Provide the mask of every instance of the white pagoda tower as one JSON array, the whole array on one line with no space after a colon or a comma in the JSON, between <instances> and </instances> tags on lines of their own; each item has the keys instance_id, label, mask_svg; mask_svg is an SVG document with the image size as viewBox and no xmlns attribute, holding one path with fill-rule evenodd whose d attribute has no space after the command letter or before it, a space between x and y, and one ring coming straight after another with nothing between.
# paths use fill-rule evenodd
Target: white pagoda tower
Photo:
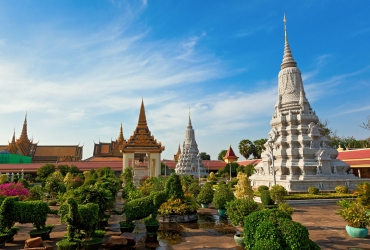
<instances>
[{"instance_id":1,"label":"white pagoda tower","mask_svg":"<svg viewBox=\"0 0 370 250\"><path fill-rule=\"evenodd\" d=\"M360 182L364 181L353 175L349 165L344 162L337 159L338 153L337 149L329 146L329 139L321 135L320 128L317 126L319 119L311 107L306 97L304 89L300 70L297 68L297 64L294 60L289 45L286 30L286 19L284 15L285 31L285 46L283 59L278 77L278 99L275 107L275 111L270 122L272 128L269 134L269 141L265 144L266 149L262 154L262 161L255 167L256 173L250 177L252 185L256 187L262 185L271 186L276 183L283 186L289 191L307 191L308 187L314 186L322 190L332 190L339 185L344 185L353 190Z\"/></svg>"},{"instance_id":2,"label":"white pagoda tower","mask_svg":"<svg viewBox=\"0 0 370 250\"><path fill-rule=\"evenodd\" d=\"M191 123L190 114L189 115L188 125L185 131L185 139L183 144L183 148L179 157L175 168L175 172L180 175L190 175L199 176L208 175L201 158L200 159L199 153L198 146L195 139L195 133Z\"/></svg>"}]
</instances>

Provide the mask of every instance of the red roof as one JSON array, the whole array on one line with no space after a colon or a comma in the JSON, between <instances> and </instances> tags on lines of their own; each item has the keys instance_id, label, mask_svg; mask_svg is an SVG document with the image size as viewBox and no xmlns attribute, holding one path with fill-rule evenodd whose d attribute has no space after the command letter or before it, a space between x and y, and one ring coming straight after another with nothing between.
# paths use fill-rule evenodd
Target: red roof
<instances>
[{"instance_id":1,"label":"red roof","mask_svg":"<svg viewBox=\"0 0 370 250\"><path fill-rule=\"evenodd\" d=\"M364 159L369 158L370 160L370 148L367 148L363 149L358 149L342 151L338 152L339 153L337 159L343 160L348 159Z\"/></svg>"},{"instance_id":2,"label":"red roof","mask_svg":"<svg viewBox=\"0 0 370 250\"><path fill-rule=\"evenodd\" d=\"M236 156L231 146L232 145L230 145L224 157L222 158L225 159L237 159L240 158Z\"/></svg>"}]
</instances>

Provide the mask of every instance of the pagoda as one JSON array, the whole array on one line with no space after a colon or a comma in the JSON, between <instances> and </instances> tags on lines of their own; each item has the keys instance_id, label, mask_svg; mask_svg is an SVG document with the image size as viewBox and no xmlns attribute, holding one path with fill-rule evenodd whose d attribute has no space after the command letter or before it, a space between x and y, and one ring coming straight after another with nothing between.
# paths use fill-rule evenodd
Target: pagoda
<instances>
[{"instance_id":1,"label":"pagoda","mask_svg":"<svg viewBox=\"0 0 370 250\"><path fill-rule=\"evenodd\" d=\"M228 149L224 157L223 158L225 163L237 162L235 161L237 161L239 157L236 156L230 144L228 148Z\"/></svg>"},{"instance_id":2,"label":"pagoda","mask_svg":"<svg viewBox=\"0 0 370 250\"><path fill-rule=\"evenodd\" d=\"M180 175L190 175L199 176L208 175L201 158L199 154L198 146L195 139L195 133L191 122L190 115L189 111L188 125L185 131L185 139L183 145L183 149L178 157L178 161L175 168L175 172Z\"/></svg>"},{"instance_id":3,"label":"pagoda","mask_svg":"<svg viewBox=\"0 0 370 250\"><path fill-rule=\"evenodd\" d=\"M145 176L154 177L152 176L158 177L157 176L161 175L161 153L166 149L161 143L157 141L151 133L148 127L145 112L144 101L142 100L138 122L137 126L133 133L127 141L123 140L120 150L122 154L123 158L123 170L130 166L134 168L135 178L137 180ZM135 159L139 159L139 162L144 162L145 164L141 165L136 163Z\"/></svg>"},{"instance_id":4,"label":"pagoda","mask_svg":"<svg viewBox=\"0 0 370 250\"><path fill-rule=\"evenodd\" d=\"M353 190L362 180L353 175L352 170L349 170L350 166L344 162L337 159L338 153L337 149L329 146L329 139L322 135L321 129L318 125L319 119L306 97L302 80L301 73L292 55L288 40L286 29L286 19L284 14L285 47L283 59L278 77L278 98L270 124L272 128L268 135L270 140L265 144L266 150L261 153L262 161L255 167L256 173L250 177L253 186L257 187L263 185L270 186L277 184L284 186L289 191L307 191L308 187L314 186L322 190L334 190L337 185L344 185Z\"/></svg>"}]
</instances>

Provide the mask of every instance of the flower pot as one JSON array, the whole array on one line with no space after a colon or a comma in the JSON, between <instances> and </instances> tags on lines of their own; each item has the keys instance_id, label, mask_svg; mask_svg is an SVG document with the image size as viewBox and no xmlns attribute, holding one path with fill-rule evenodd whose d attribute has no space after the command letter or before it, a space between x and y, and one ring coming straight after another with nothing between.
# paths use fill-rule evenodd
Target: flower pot
<instances>
[{"instance_id":1,"label":"flower pot","mask_svg":"<svg viewBox=\"0 0 370 250\"><path fill-rule=\"evenodd\" d=\"M56 244L58 250L78 250L79 248L79 243L77 242L71 241L67 241L65 238L64 240L58 241Z\"/></svg>"},{"instance_id":2,"label":"flower pot","mask_svg":"<svg viewBox=\"0 0 370 250\"><path fill-rule=\"evenodd\" d=\"M237 245L243 247L244 249L244 236L242 234L238 233L234 235L234 239Z\"/></svg>"},{"instance_id":3,"label":"flower pot","mask_svg":"<svg viewBox=\"0 0 370 250\"><path fill-rule=\"evenodd\" d=\"M368 229L366 228L355 228L347 225L346 228L346 232L347 230L348 235L354 238L365 238L368 234Z\"/></svg>"},{"instance_id":4,"label":"flower pot","mask_svg":"<svg viewBox=\"0 0 370 250\"><path fill-rule=\"evenodd\" d=\"M157 232L159 228L160 225L146 225L146 230L148 235L158 234L157 233Z\"/></svg>"},{"instance_id":5,"label":"flower pot","mask_svg":"<svg viewBox=\"0 0 370 250\"><path fill-rule=\"evenodd\" d=\"M42 230L31 230L29 233L31 238L41 237L43 239L41 240L46 240L50 239L50 229L46 229Z\"/></svg>"},{"instance_id":6,"label":"flower pot","mask_svg":"<svg viewBox=\"0 0 370 250\"><path fill-rule=\"evenodd\" d=\"M201 203L201 207L204 208L208 208L209 206L208 202L207 204L205 204Z\"/></svg>"},{"instance_id":7,"label":"flower pot","mask_svg":"<svg viewBox=\"0 0 370 250\"><path fill-rule=\"evenodd\" d=\"M124 227L120 226L120 230L123 234L125 232L132 233L135 227L136 226L128 226Z\"/></svg>"},{"instance_id":8,"label":"flower pot","mask_svg":"<svg viewBox=\"0 0 370 250\"><path fill-rule=\"evenodd\" d=\"M103 243L103 239L99 238L96 238L88 242L81 242L81 247L82 245L83 249L88 250L98 250L102 244Z\"/></svg>"},{"instance_id":9,"label":"flower pot","mask_svg":"<svg viewBox=\"0 0 370 250\"><path fill-rule=\"evenodd\" d=\"M8 243L12 243L14 241L14 237L18 232L20 229L19 227L12 227L11 230L11 234L10 232L9 237L7 241Z\"/></svg>"},{"instance_id":10,"label":"flower pot","mask_svg":"<svg viewBox=\"0 0 370 250\"><path fill-rule=\"evenodd\" d=\"M225 217L226 215L226 209L218 209L219 216L221 217Z\"/></svg>"},{"instance_id":11,"label":"flower pot","mask_svg":"<svg viewBox=\"0 0 370 250\"><path fill-rule=\"evenodd\" d=\"M4 235L0 235L0 248L3 248L5 245L11 234L2 234Z\"/></svg>"}]
</instances>

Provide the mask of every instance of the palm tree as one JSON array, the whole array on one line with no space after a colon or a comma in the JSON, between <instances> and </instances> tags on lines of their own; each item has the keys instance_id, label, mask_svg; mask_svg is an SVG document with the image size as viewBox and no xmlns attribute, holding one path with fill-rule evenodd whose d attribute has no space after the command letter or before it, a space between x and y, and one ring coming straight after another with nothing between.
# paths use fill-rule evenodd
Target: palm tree
<instances>
[{"instance_id":1,"label":"palm tree","mask_svg":"<svg viewBox=\"0 0 370 250\"><path fill-rule=\"evenodd\" d=\"M246 159L248 159L250 155L255 154L256 154L256 150L255 146L250 140L246 139L245 139L241 141L240 140L239 147L239 153Z\"/></svg>"},{"instance_id":2,"label":"palm tree","mask_svg":"<svg viewBox=\"0 0 370 250\"><path fill-rule=\"evenodd\" d=\"M264 145L267 141L267 139L261 139L253 141L254 144L256 149L256 154L254 154L254 158L256 159L260 159L261 158L261 154L264 149L265 151L265 147Z\"/></svg>"}]
</instances>

